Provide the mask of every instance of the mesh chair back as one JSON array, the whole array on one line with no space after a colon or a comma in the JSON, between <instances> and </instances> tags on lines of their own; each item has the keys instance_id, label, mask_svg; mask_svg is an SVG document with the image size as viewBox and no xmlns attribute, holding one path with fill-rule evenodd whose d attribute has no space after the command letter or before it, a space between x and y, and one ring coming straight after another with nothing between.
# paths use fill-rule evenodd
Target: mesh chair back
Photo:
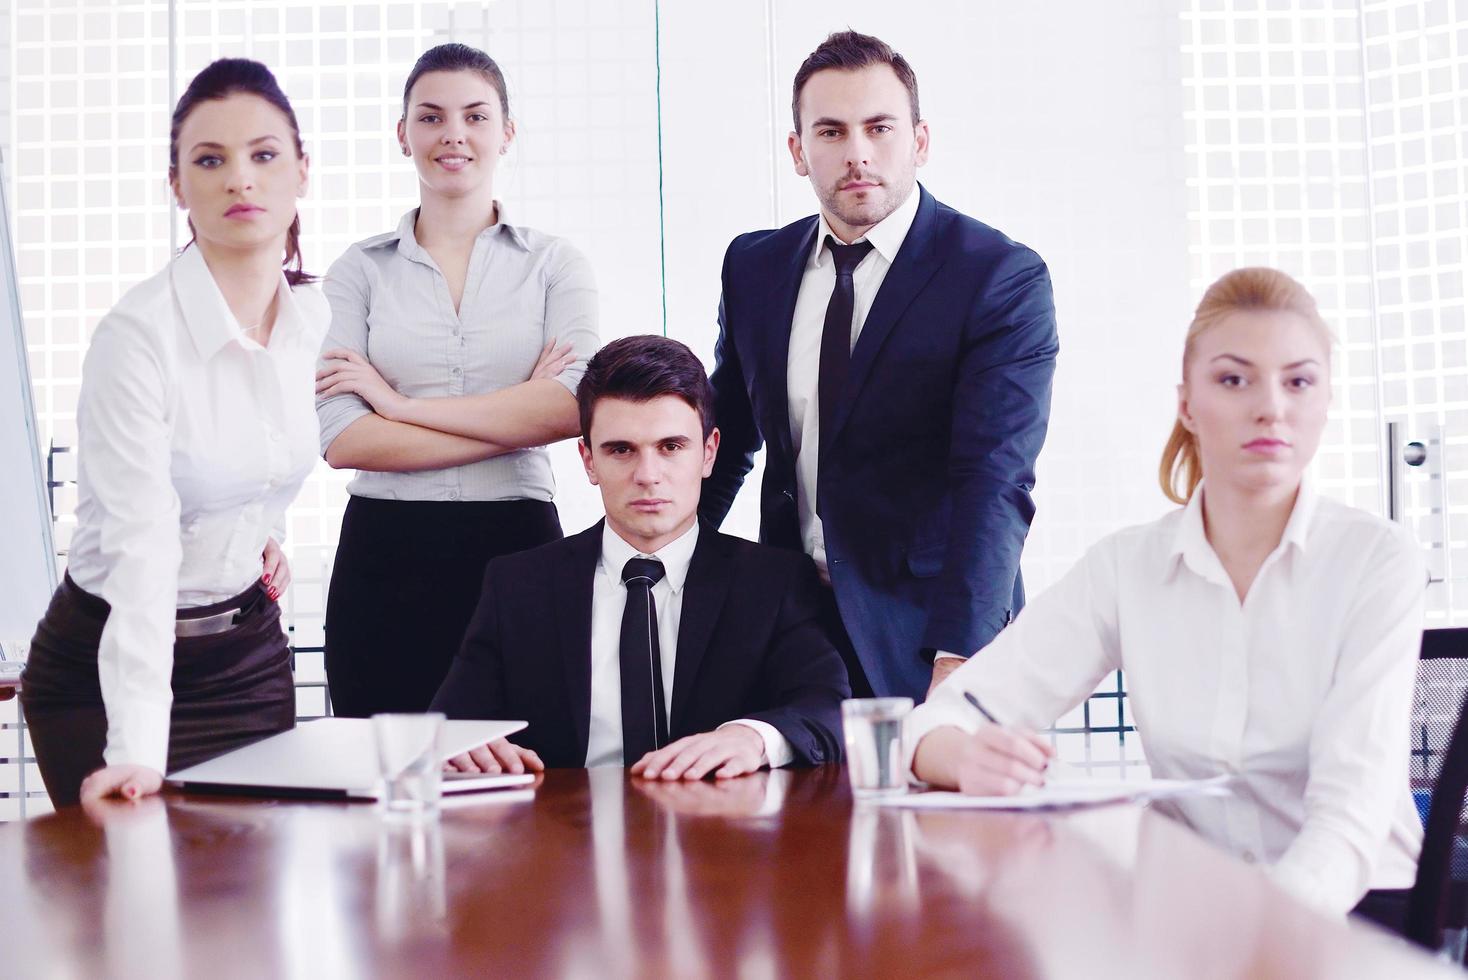
<instances>
[{"instance_id":1,"label":"mesh chair back","mask_svg":"<svg viewBox=\"0 0 1468 980\"><path fill-rule=\"evenodd\" d=\"M1413 788L1419 802L1419 812L1426 823L1427 803L1432 794L1468 689L1468 628L1425 630L1417 676L1412 722L1412 740L1410 774Z\"/></svg>"},{"instance_id":2,"label":"mesh chair back","mask_svg":"<svg viewBox=\"0 0 1468 980\"><path fill-rule=\"evenodd\" d=\"M1468 719L1464 695L1468 688L1468 628L1428 630L1424 633L1413 714L1412 787L1421 813L1425 814L1426 832L1416 880L1409 899L1405 932L1408 938L1434 951L1442 947L1445 928L1461 929L1467 920L1468 850L1464 844L1468 827L1464 805L1468 792Z\"/></svg>"}]
</instances>

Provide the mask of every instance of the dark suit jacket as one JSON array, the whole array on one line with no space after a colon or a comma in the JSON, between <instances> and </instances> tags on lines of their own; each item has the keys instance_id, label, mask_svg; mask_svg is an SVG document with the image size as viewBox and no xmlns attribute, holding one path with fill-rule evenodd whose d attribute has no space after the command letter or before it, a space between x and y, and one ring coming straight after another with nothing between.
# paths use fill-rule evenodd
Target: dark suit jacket
<instances>
[{"instance_id":1,"label":"dark suit jacket","mask_svg":"<svg viewBox=\"0 0 1468 980\"><path fill-rule=\"evenodd\" d=\"M850 694L844 665L818 622L819 583L809 558L726 535L704 524L685 580L668 731L673 739L709 730L741 717L770 723L790 742L797 763L812 764L840 761L840 702ZM581 767L586 761L591 703L591 630L593 583L601 552L601 523L575 536L489 562L483 592L459 653L432 704L451 718L519 718L530 724L512 740L537 752L549 767Z\"/></svg>"},{"instance_id":2,"label":"dark suit jacket","mask_svg":"<svg viewBox=\"0 0 1468 980\"><path fill-rule=\"evenodd\" d=\"M821 432L817 495L830 575L841 617L876 695L925 695L931 652L940 649L966 655L990 642L1024 603L1018 560L1033 514L1034 466L1047 429L1057 339L1051 284L1045 264L1033 251L940 203L922 188L913 224L871 307L855 348L832 432ZM724 259L714 386L722 449L703 489L701 514L716 526L723 520L761 444L768 446L761 502L761 541L793 549L802 548L796 504L796 475L786 381L789 338L797 294L819 225L815 215L779 229L735 238Z\"/></svg>"}]
</instances>

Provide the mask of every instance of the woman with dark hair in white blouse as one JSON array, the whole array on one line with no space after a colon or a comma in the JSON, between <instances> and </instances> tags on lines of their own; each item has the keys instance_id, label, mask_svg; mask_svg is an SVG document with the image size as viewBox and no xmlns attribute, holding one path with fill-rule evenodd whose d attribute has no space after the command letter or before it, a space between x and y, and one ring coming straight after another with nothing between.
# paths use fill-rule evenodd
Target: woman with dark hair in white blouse
<instances>
[{"instance_id":1,"label":"woman with dark hair in white blouse","mask_svg":"<svg viewBox=\"0 0 1468 980\"><path fill-rule=\"evenodd\" d=\"M325 287L333 315L317 386L322 452L332 467L355 468L326 606L326 666L333 711L352 716L426 709L454 657L479 595L488 559L560 538L550 460L543 446L579 432L574 389L598 343L596 291L589 264L568 242L508 221L504 206L493 197L496 165L515 137L503 75L488 54L463 45L446 43L424 53L407 79L398 143L418 169L421 205L404 216L396 230L353 245L330 269Z\"/></svg>"},{"instance_id":2,"label":"woman with dark hair in white blouse","mask_svg":"<svg viewBox=\"0 0 1468 980\"><path fill-rule=\"evenodd\" d=\"M316 462L316 425L309 386L328 316L327 304L301 268L296 199L305 193L308 165L292 108L265 65L242 59L220 59L196 75L173 112L169 181L179 206L188 210L193 239L165 269L130 290L98 323L85 361L78 413L78 504L67 572L36 632L24 677L22 699L43 780L57 806L115 793L130 798L157 791L165 772L197 763L295 724L295 698L290 656L277 602L290 580L280 549L285 512Z\"/></svg>"},{"instance_id":3,"label":"woman with dark hair in white blouse","mask_svg":"<svg viewBox=\"0 0 1468 980\"><path fill-rule=\"evenodd\" d=\"M1047 725L1087 697L1108 673L1125 669L1130 705L1154 776L1175 778L1233 777L1230 797L1178 800L1176 808L1200 834L1247 860L1267 864L1278 882L1317 907L1344 914L1371 892L1360 911L1386 921L1398 914L1414 877L1422 830L1408 782L1410 719L1427 579L1421 550L1404 527L1317 495L1305 475L1325 425L1330 396L1330 335L1307 291L1284 273L1256 268L1230 272L1207 290L1188 334L1175 428L1162 460L1163 489L1182 507L1152 523L1120 531L1098 542L1074 569L1032 602L1010 627L950 676L909 719L905 735L918 779L978 794L1006 794L1043 783L1051 751L1046 741L1025 731ZM965 695L976 697L1003 726L987 722Z\"/></svg>"}]
</instances>

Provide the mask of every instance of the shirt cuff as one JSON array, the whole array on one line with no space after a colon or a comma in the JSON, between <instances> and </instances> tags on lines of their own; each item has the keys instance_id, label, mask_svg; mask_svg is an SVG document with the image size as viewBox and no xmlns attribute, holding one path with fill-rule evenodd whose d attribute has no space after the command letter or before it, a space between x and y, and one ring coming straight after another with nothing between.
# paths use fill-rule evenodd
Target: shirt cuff
<instances>
[{"instance_id":1,"label":"shirt cuff","mask_svg":"<svg viewBox=\"0 0 1468 980\"><path fill-rule=\"evenodd\" d=\"M934 656L934 662L947 659L956 660L962 662L968 659L966 656L942 650L937 650Z\"/></svg>"},{"instance_id":2,"label":"shirt cuff","mask_svg":"<svg viewBox=\"0 0 1468 980\"><path fill-rule=\"evenodd\" d=\"M788 742L775 727L765 722L751 719L737 719L719 726L720 729L735 724L744 725L756 731L764 742L764 755L763 764L773 769L789 765L793 759L793 752Z\"/></svg>"},{"instance_id":3,"label":"shirt cuff","mask_svg":"<svg viewBox=\"0 0 1468 980\"><path fill-rule=\"evenodd\" d=\"M1307 825L1281 857L1269 870L1270 878L1299 900L1321 911L1342 916L1351 910L1365 894L1368 885L1361 872L1364 868L1357 851L1345 836L1320 828L1312 828Z\"/></svg>"},{"instance_id":4,"label":"shirt cuff","mask_svg":"<svg viewBox=\"0 0 1468 980\"><path fill-rule=\"evenodd\" d=\"M171 701L157 705L135 703L126 708L124 717L109 725L104 760L105 765L134 765L145 766L166 776L171 712Z\"/></svg>"},{"instance_id":5,"label":"shirt cuff","mask_svg":"<svg viewBox=\"0 0 1468 980\"><path fill-rule=\"evenodd\" d=\"M918 745L927 734L940 727L955 727L971 735L983 722L972 710L963 710L951 702L951 691L944 691L948 684L940 685L933 699L917 707L903 719L902 744L902 770L913 783L921 782L913 770L913 764Z\"/></svg>"}]
</instances>

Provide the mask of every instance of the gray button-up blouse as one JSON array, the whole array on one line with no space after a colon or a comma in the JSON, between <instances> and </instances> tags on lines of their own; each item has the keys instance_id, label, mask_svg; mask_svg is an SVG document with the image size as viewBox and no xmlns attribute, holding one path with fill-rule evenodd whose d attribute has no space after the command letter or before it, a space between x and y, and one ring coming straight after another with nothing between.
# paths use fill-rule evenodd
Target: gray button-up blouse
<instances>
[{"instance_id":1,"label":"gray button-up blouse","mask_svg":"<svg viewBox=\"0 0 1468 980\"><path fill-rule=\"evenodd\" d=\"M528 380L542 347L551 337L572 345L577 360L556 379L573 393L599 343L596 287L588 260L567 241L506 222L501 204L498 223L479 233L474 244L459 312L455 311L444 275L414 236L417 208L405 214L396 231L355 243L330 267L324 288L333 317L323 349L345 348L364 354L392 387L409 397L447 397L493 392ZM351 493L368 498L415 500L460 500L551 499L555 487L547 450L532 448L453 468L406 473L360 471L347 487ZM351 423L372 411L365 401L353 393L317 400L322 454Z\"/></svg>"}]
</instances>

